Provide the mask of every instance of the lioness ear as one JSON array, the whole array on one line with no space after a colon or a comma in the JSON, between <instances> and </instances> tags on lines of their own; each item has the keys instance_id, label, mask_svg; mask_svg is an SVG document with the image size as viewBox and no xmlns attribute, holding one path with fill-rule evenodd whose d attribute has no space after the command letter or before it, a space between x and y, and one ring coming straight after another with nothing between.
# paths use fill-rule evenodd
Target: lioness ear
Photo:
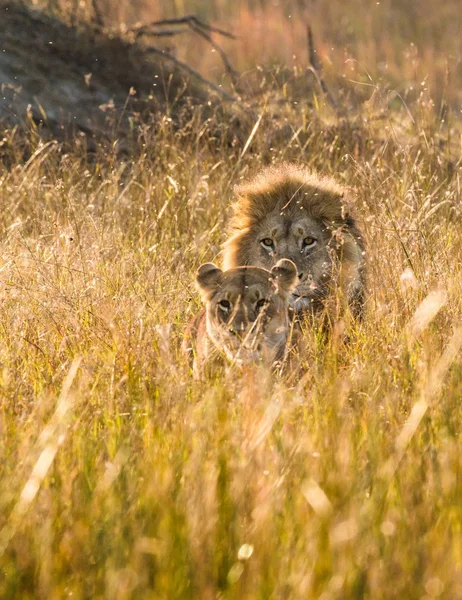
<instances>
[{"instance_id":1,"label":"lioness ear","mask_svg":"<svg viewBox=\"0 0 462 600\"><path fill-rule=\"evenodd\" d=\"M281 259L271 270L273 280L277 283L279 290L284 292L289 293L294 289L297 279L297 270L295 265L290 259Z\"/></svg>"},{"instance_id":2,"label":"lioness ear","mask_svg":"<svg viewBox=\"0 0 462 600\"><path fill-rule=\"evenodd\" d=\"M196 280L197 286L201 295L204 300L208 300L217 287L218 280L222 273L222 270L213 263L205 263L199 267L196 276Z\"/></svg>"}]
</instances>

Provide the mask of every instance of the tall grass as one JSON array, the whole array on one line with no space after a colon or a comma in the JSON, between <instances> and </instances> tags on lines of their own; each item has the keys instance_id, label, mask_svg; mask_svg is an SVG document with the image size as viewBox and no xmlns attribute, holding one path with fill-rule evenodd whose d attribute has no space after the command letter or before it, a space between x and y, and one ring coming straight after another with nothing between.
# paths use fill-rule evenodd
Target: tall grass
<instances>
[{"instance_id":1,"label":"tall grass","mask_svg":"<svg viewBox=\"0 0 462 600\"><path fill-rule=\"evenodd\" d=\"M153 135L146 134L146 149L136 161L125 164L110 156L96 156L92 165L79 155L62 153L57 145L38 145L30 159L2 172L1 430L0 597L14 597L203 598L219 596L240 598L455 597L460 593L460 430L462 381L460 317L460 183L458 175L449 176L428 150L370 139L355 159L343 151L347 135L330 137L313 123L306 132L306 149L280 144L272 160L296 159L336 173L340 180L356 187L358 213L368 242L369 296L366 321L351 330L349 346L322 343L309 331L299 369L271 382L265 372L223 373L204 383L195 382L178 350L185 325L199 304L191 282L198 263L218 257L234 182L259 167L267 135L258 130L254 146L239 163L232 148L198 145L196 132L186 135L167 122Z\"/></svg>"},{"instance_id":2,"label":"tall grass","mask_svg":"<svg viewBox=\"0 0 462 600\"><path fill-rule=\"evenodd\" d=\"M0 181L0 299L0 598L286 598L453 599L462 597L462 491L460 437L462 411L461 238L460 125L456 119L444 123L429 91L396 105L388 105L386 92L378 90L374 99L340 119L317 98L309 104L257 106L263 118L246 153L241 152L245 142L216 134L223 125L217 112L205 125L198 119L179 129L168 119L139 129L139 153L124 160L109 148L90 155L30 136L25 160L16 131L4 132ZM349 344L306 330L306 345L283 376L274 378L260 368L218 373L204 382L195 382L179 350L185 325L200 306L192 278L200 262L219 259L234 185L268 161L295 160L332 174L355 191L357 214L368 245L368 301L365 322L348 326Z\"/></svg>"}]
</instances>

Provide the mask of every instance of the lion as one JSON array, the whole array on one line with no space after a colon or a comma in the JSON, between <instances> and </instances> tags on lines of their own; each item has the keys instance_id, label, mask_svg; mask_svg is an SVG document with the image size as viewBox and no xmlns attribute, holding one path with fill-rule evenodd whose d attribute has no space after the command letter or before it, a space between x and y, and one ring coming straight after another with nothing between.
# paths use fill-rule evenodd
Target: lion
<instances>
[{"instance_id":1,"label":"lion","mask_svg":"<svg viewBox=\"0 0 462 600\"><path fill-rule=\"evenodd\" d=\"M271 365L283 359L290 330L290 322L288 311L291 295L297 282L297 273L295 265L289 260L284 259L279 261L269 270L252 266L239 267L224 271L211 262L200 266L197 272L196 283L205 307L192 322L187 333L183 348L189 356L195 355L193 368L196 378L202 373L204 366L222 360L240 365L258 361Z\"/></svg>"},{"instance_id":2,"label":"lion","mask_svg":"<svg viewBox=\"0 0 462 600\"><path fill-rule=\"evenodd\" d=\"M349 307L354 317L362 317L365 298L365 250L362 235L350 211L350 203L346 190L332 179L294 164L287 163L277 167L266 167L252 180L236 189L238 198L235 204L228 240L224 243L223 262L225 270L248 264L269 269L282 258L290 259L297 267L298 280L291 299L292 308L295 314L315 314L325 310L329 300L333 300L338 305ZM341 303L336 302L338 298L343 299Z\"/></svg>"}]
</instances>

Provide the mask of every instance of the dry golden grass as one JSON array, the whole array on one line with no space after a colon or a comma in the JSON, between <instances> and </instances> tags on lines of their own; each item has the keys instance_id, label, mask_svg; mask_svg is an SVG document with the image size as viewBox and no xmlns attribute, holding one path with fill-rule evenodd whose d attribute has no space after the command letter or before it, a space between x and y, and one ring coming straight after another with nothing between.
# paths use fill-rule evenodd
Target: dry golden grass
<instances>
[{"instance_id":1,"label":"dry golden grass","mask_svg":"<svg viewBox=\"0 0 462 600\"><path fill-rule=\"evenodd\" d=\"M140 126L140 154L124 161L107 149L90 157L30 138L31 156L23 161L16 134L5 132L5 162L0 171L0 301L0 598L191 598L454 599L462 597L462 465L461 452L462 343L460 130L456 119L444 123L429 91L403 105L359 106L340 119L316 97L313 105L256 106L264 116L247 151L213 137L219 116L178 129L167 119L155 128ZM357 210L368 246L369 297L365 323L349 326L349 345L306 331L307 345L286 375L272 378L261 369L217 374L204 382L195 382L179 351L185 324L199 306L192 275L201 262L219 259L234 184L259 168L263 161L295 160L334 175L356 190ZM289 136L272 135L284 123ZM377 101L388 95L379 89Z\"/></svg>"}]
</instances>

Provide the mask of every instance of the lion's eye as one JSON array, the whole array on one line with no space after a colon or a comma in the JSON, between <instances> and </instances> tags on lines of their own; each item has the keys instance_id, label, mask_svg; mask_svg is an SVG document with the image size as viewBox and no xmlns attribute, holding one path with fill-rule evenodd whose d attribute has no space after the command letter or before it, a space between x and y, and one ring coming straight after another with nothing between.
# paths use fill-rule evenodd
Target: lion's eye
<instances>
[{"instance_id":1,"label":"lion's eye","mask_svg":"<svg viewBox=\"0 0 462 600\"><path fill-rule=\"evenodd\" d=\"M303 239L303 247L306 248L312 247L316 244L317 240L314 238L310 236L308 236Z\"/></svg>"},{"instance_id":2,"label":"lion's eye","mask_svg":"<svg viewBox=\"0 0 462 600\"><path fill-rule=\"evenodd\" d=\"M268 300L263 298L263 299L258 300L255 306L257 311L257 312L264 308L268 304Z\"/></svg>"},{"instance_id":3,"label":"lion's eye","mask_svg":"<svg viewBox=\"0 0 462 600\"><path fill-rule=\"evenodd\" d=\"M231 306L230 302L227 300L220 300L218 303L219 307L223 310L228 312Z\"/></svg>"},{"instance_id":4,"label":"lion's eye","mask_svg":"<svg viewBox=\"0 0 462 600\"><path fill-rule=\"evenodd\" d=\"M261 244L267 249L273 249L274 245L274 243L272 239L270 238L265 238L261 240Z\"/></svg>"}]
</instances>

